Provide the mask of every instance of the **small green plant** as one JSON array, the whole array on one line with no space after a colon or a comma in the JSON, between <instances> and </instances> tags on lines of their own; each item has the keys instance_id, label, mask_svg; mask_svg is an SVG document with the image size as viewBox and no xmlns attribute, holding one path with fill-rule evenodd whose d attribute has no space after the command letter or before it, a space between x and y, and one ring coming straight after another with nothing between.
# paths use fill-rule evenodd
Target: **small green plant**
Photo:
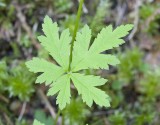
<instances>
[{"instance_id":1,"label":"small green plant","mask_svg":"<svg viewBox=\"0 0 160 125\"><path fill-rule=\"evenodd\" d=\"M160 4L159 3L157 4L151 4L147 3L149 4L145 4L141 7L140 12L140 16L142 20L141 22L144 24L147 24L145 25L143 30L147 32L151 35L156 36L154 35L159 35L159 22L160 18L159 11Z\"/></svg>"},{"instance_id":2,"label":"small green plant","mask_svg":"<svg viewBox=\"0 0 160 125\"><path fill-rule=\"evenodd\" d=\"M19 64L19 66L17 66L11 69L10 73L9 71L9 76L6 81L7 81L6 91L7 90L8 90L11 98L13 96L16 97L16 96L22 101L29 101L31 95L33 94L34 90L33 86L33 82L35 79L34 75L28 71L23 69L26 69L26 67L23 62L22 64Z\"/></svg>"},{"instance_id":3,"label":"small green plant","mask_svg":"<svg viewBox=\"0 0 160 125\"><path fill-rule=\"evenodd\" d=\"M64 19L66 20L60 21L61 28L60 29L60 30L64 30L65 28L69 28L70 34L73 35L75 25L74 24L76 16L77 15L69 15ZM84 26L80 23L79 26L80 27Z\"/></svg>"},{"instance_id":4,"label":"small green plant","mask_svg":"<svg viewBox=\"0 0 160 125\"><path fill-rule=\"evenodd\" d=\"M72 99L70 105L65 106L67 107L62 111L62 113L64 117L64 121L65 125L69 125L67 124L74 125L83 125L85 124L86 116L90 114L89 110L86 109L84 103L79 98L77 99Z\"/></svg>"},{"instance_id":5,"label":"small green plant","mask_svg":"<svg viewBox=\"0 0 160 125\"><path fill-rule=\"evenodd\" d=\"M0 64L0 92L5 93L7 90L10 97L17 97L22 101L29 101L30 97L34 91L33 84L32 84L35 79L34 75L27 70L25 65L23 64L25 63L21 63L17 66L13 66L15 67L9 69L7 66L5 61L1 61Z\"/></svg>"},{"instance_id":6,"label":"small green plant","mask_svg":"<svg viewBox=\"0 0 160 125\"><path fill-rule=\"evenodd\" d=\"M114 114L110 115L108 119L109 119L109 120L112 125L126 125L125 115L127 114L123 113L119 112L121 111L116 111Z\"/></svg>"},{"instance_id":7,"label":"small green plant","mask_svg":"<svg viewBox=\"0 0 160 125\"><path fill-rule=\"evenodd\" d=\"M107 80L98 76L86 75L77 72L86 69L108 69L108 65L115 65L119 63L119 60L113 55L109 54L105 55L100 53L104 51L111 49L120 45L124 43L124 40L121 38L127 35L132 28L134 26L130 24L126 25L122 25L113 30L113 27L111 25L103 28L96 38L91 46L90 45L91 35L91 31L87 25L82 28L80 32L77 33L81 12L82 4L82 0L79 9L75 28L74 33L72 39L68 29L62 31L61 36L59 36L59 28L56 23L53 23L51 19L47 15L44 19L44 22L42 26L43 27L43 31L45 35L39 36L38 38L41 44L50 54L56 61L59 65L59 66L52 63L41 58L34 57L31 61L26 62L26 66L28 67L31 72L38 73L43 73L37 77L36 83L44 83L51 86L47 94L49 96L54 94L59 93L57 97L57 103L61 110L65 107L67 103L70 103L70 96L71 98L70 89L71 80L77 89L79 94L81 95L84 102L91 108L93 101L100 106L110 107L110 99L108 95L103 91L95 87L103 85L107 82Z\"/></svg>"},{"instance_id":8,"label":"small green plant","mask_svg":"<svg viewBox=\"0 0 160 125\"><path fill-rule=\"evenodd\" d=\"M105 23L105 17L108 16L109 16L109 9L111 5L110 1L108 0L100 0L99 3L98 7L97 8L96 12L94 16L91 20L91 22L90 26L93 31L93 36L96 36L99 31L105 26L104 21Z\"/></svg>"},{"instance_id":9,"label":"small green plant","mask_svg":"<svg viewBox=\"0 0 160 125\"><path fill-rule=\"evenodd\" d=\"M122 81L122 84L120 85L124 84L122 85L130 83L131 81L135 79L137 73L138 74L139 72L143 72L141 71L145 70L146 63L145 66L143 60L142 62L143 54L140 50L139 48L133 48L131 49L126 49L128 50L124 53L120 53L119 55L120 65L118 65L118 73L117 75L119 76L117 76L120 81Z\"/></svg>"},{"instance_id":10,"label":"small green plant","mask_svg":"<svg viewBox=\"0 0 160 125\"><path fill-rule=\"evenodd\" d=\"M54 3L56 8L56 12L59 13L65 12L69 10L70 10L73 5L73 2L70 0L57 0L59 1L55 1L55 3Z\"/></svg>"},{"instance_id":11,"label":"small green plant","mask_svg":"<svg viewBox=\"0 0 160 125\"><path fill-rule=\"evenodd\" d=\"M142 93L145 98L144 97L144 102L151 102L155 103L156 99L160 96L160 90L159 92L160 86L159 82L160 74L160 69L152 70L154 69L150 70L144 74L143 79L139 82L139 86L137 88L140 93Z\"/></svg>"}]
</instances>

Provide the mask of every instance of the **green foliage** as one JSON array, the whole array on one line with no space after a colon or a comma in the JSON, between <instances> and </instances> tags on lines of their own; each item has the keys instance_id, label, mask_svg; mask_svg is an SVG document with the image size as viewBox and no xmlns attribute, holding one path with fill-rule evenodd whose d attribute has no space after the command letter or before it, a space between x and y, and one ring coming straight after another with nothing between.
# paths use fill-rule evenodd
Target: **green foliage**
<instances>
[{"instance_id":1,"label":"green foliage","mask_svg":"<svg viewBox=\"0 0 160 125\"><path fill-rule=\"evenodd\" d=\"M0 91L3 91L4 89L3 83L4 85L5 83L5 79L9 78L8 77L8 75L6 71L7 70L7 66L5 61L0 61Z\"/></svg>"},{"instance_id":2,"label":"green foliage","mask_svg":"<svg viewBox=\"0 0 160 125\"><path fill-rule=\"evenodd\" d=\"M81 103L83 102L79 99L74 99L72 100L71 101L70 105L67 105L65 109L63 111L63 115L65 120L65 124L79 125L83 125L85 121L86 117L87 114L88 116L89 112L85 107L84 103Z\"/></svg>"},{"instance_id":3,"label":"green foliage","mask_svg":"<svg viewBox=\"0 0 160 125\"><path fill-rule=\"evenodd\" d=\"M74 73L71 77L72 81L73 79L74 84L78 91L78 93L82 95L82 98L84 102L86 102L87 105L91 107L93 103L93 100L96 101L94 102L100 106L106 106L106 107L110 106L109 100L110 102L109 96L104 93L106 92L99 90L101 89L96 88L96 86L104 85L107 81L108 80L103 79L98 76L93 76L89 75L87 76L86 74L86 76L82 74L76 73ZM101 97L103 98L98 98Z\"/></svg>"},{"instance_id":4,"label":"green foliage","mask_svg":"<svg viewBox=\"0 0 160 125\"><path fill-rule=\"evenodd\" d=\"M69 15L71 16L67 16L64 21L60 21L60 25L62 26L61 29L63 30L67 28L69 28L71 35L73 35L74 30L75 26L74 22L75 24L75 21L76 15ZM80 22L79 27L82 27L82 25Z\"/></svg>"},{"instance_id":5,"label":"green foliage","mask_svg":"<svg viewBox=\"0 0 160 125\"><path fill-rule=\"evenodd\" d=\"M28 125L28 124L25 119L23 119L20 121L16 120L16 121L15 125Z\"/></svg>"},{"instance_id":6,"label":"green foliage","mask_svg":"<svg viewBox=\"0 0 160 125\"><path fill-rule=\"evenodd\" d=\"M118 74L117 74L119 79L125 84L128 83L134 79L136 75L137 74L142 71L145 70L145 66L147 66L143 63L142 59L143 57L143 53L139 50L141 49L135 48L131 49L129 49L124 53L120 53L119 55L120 65L118 65Z\"/></svg>"},{"instance_id":7,"label":"green foliage","mask_svg":"<svg viewBox=\"0 0 160 125\"><path fill-rule=\"evenodd\" d=\"M28 71L27 70L24 64L25 63L20 63L19 66L15 66L12 68L8 69L7 65L6 65L5 61L1 61L0 64L0 91L5 92L7 90L11 98L13 96L18 96L20 100L25 101L29 101L29 98L34 91L33 84L32 84L35 79L34 75Z\"/></svg>"},{"instance_id":8,"label":"green foliage","mask_svg":"<svg viewBox=\"0 0 160 125\"><path fill-rule=\"evenodd\" d=\"M124 84L117 80L118 81L110 81L111 83L111 88L109 92L109 94L111 97L112 101L111 106L112 104L112 108L116 108L118 106L122 103L124 102L124 95L122 91L122 88Z\"/></svg>"},{"instance_id":9,"label":"green foliage","mask_svg":"<svg viewBox=\"0 0 160 125\"><path fill-rule=\"evenodd\" d=\"M132 84L134 87L134 82L136 83L140 81L138 78L139 78L139 75L145 73L148 69L147 64L142 60L143 58L143 53L139 50L141 49L134 47L136 48L128 49L123 53L122 52L118 54L119 59L121 63L118 66L118 70L117 74L108 76L109 82L110 80L111 87L110 94L112 98L112 106L115 107L120 106L118 105L124 103L125 96L122 90L126 86L130 86Z\"/></svg>"},{"instance_id":10,"label":"green foliage","mask_svg":"<svg viewBox=\"0 0 160 125\"><path fill-rule=\"evenodd\" d=\"M160 18L159 11L160 4L159 3L157 4L145 4L141 7L140 11L140 15L142 19L142 23L144 23L148 26L143 27L145 28L143 29L152 35L158 35L159 33L159 22Z\"/></svg>"},{"instance_id":11,"label":"green foliage","mask_svg":"<svg viewBox=\"0 0 160 125\"><path fill-rule=\"evenodd\" d=\"M37 120L35 119L33 123L33 125L46 125L44 124L43 124Z\"/></svg>"},{"instance_id":12,"label":"green foliage","mask_svg":"<svg viewBox=\"0 0 160 125\"><path fill-rule=\"evenodd\" d=\"M31 73L24 69L26 69L26 68L24 64L20 64L19 66L15 67L12 69L11 68L10 77L8 79L8 84L6 88L10 93L10 96L18 96L20 100L25 101L29 101L29 98L34 91L33 84L32 84L35 79L32 73Z\"/></svg>"},{"instance_id":13,"label":"green foliage","mask_svg":"<svg viewBox=\"0 0 160 125\"><path fill-rule=\"evenodd\" d=\"M140 14L142 20L143 18L144 20L151 16L155 10L155 6L154 8L151 4L146 4L142 6L140 10Z\"/></svg>"},{"instance_id":14,"label":"green foliage","mask_svg":"<svg viewBox=\"0 0 160 125\"><path fill-rule=\"evenodd\" d=\"M2 2L0 2L0 10L3 14L0 15L0 25L2 29L7 30L11 30L12 29L12 25L11 21L16 18L14 17L16 16L12 16L14 13L15 9L14 5L9 2L10 1L2 0Z\"/></svg>"},{"instance_id":15,"label":"green foliage","mask_svg":"<svg viewBox=\"0 0 160 125\"><path fill-rule=\"evenodd\" d=\"M69 8L70 10L72 6L73 8L73 4L71 0L57 0L59 1L55 1L55 3L54 3L56 8L56 12L59 13L65 12L69 10Z\"/></svg>"},{"instance_id":16,"label":"green foliage","mask_svg":"<svg viewBox=\"0 0 160 125\"><path fill-rule=\"evenodd\" d=\"M103 29L102 30L98 35L91 47L89 48L89 46L91 37L91 31L87 25L85 25L83 29L79 32L77 34L76 41L74 46L72 67L72 71L75 72L79 70L85 69L89 69L89 68L93 69L97 69L101 68L104 69L108 68L108 64L113 65L115 65L119 63L119 61L115 56L108 54L107 55L101 54L100 53L106 50L111 49L114 47L116 47L125 42L121 39L118 38L122 38L120 37L125 36L131 28L131 25L126 25L123 29L123 25L112 32L112 26L109 26ZM120 30L124 29L124 34L119 34L120 36L116 35L119 33ZM110 41L114 41L113 43ZM88 47L89 49L88 51ZM107 41L109 42L106 42Z\"/></svg>"},{"instance_id":17,"label":"green foliage","mask_svg":"<svg viewBox=\"0 0 160 125\"><path fill-rule=\"evenodd\" d=\"M137 106L134 107L134 110L136 111L131 111L130 114L131 118L132 116L133 121L133 125L139 125L148 124L150 125L154 124L154 120L156 119L155 115L156 117L156 111L155 102L154 104L151 102L140 101L141 103L141 105L138 101ZM157 125L156 123L155 125Z\"/></svg>"},{"instance_id":18,"label":"green foliage","mask_svg":"<svg viewBox=\"0 0 160 125\"><path fill-rule=\"evenodd\" d=\"M136 114L135 119L134 125L143 125L145 123L152 124L153 122L153 118L154 120L155 114L153 113L147 113L149 114L143 113L145 114Z\"/></svg>"},{"instance_id":19,"label":"green foliage","mask_svg":"<svg viewBox=\"0 0 160 125\"><path fill-rule=\"evenodd\" d=\"M70 103L70 81L72 80L79 93L82 97L83 101L89 106L92 106L93 101L97 104L101 106L106 106L106 107L110 106L110 100L108 95L103 91L95 87L103 85L108 81L98 76L87 75L83 75L79 73L74 73L80 70L92 68L92 69L107 68L109 64L111 65L115 65L119 63L118 59L112 55L105 55L100 53L106 50L112 49L113 47L117 47L125 42L121 38L127 35L130 30L132 29L133 25L127 24L129 25L122 25L117 28L114 31L111 25L103 29L98 35L91 47L89 47L91 36L91 31L87 25L84 26L81 31L77 33L76 41L74 46L73 57L71 68L71 71L68 72L70 49L71 36L68 29L62 31L60 38L59 35L59 28L57 27L57 23L53 23L51 19L47 15L44 20L44 24L42 25L45 36L39 36L38 38L42 45L56 61L60 66L54 64L43 59L38 58L34 58L26 63L27 66L31 72L38 73L38 72L43 73L37 78L36 83L41 83L45 82L47 85L51 84L47 95L53 95L59 92L57 99L57 104L59 104L60 109L63 109L67 103Z\"/></svg>"},{"instance_id":20,"label":"green foliage","mask_svg":"<svg viewBox=\"0 0 160 125\"><path fill-rule=\"evenodd\" d=\"M125 113L122 113L118 111L116 112L112 115L108 116L110 117L108 118L112 125L126 125L125 117Z\"/></svg>"},{"instance_id":21,"label":"green foliage","mask_svg":"<svg viewBox=\"0 0 160 125\"><path fill-rule=\"evenodd\" d=\"M54 121L52 117L51 116L47 117L45 113L41 110L36 110L35 115L35 119L42 123L46 125L53 125L54 123Z\"/></svg>"},{"instance_id":22,"label":"green foliage","mask_svg":"<svg viewBox=\"0 0 160 125\"><path fill-rule=\"evenodd\" d=\"M69 105L70 101L70 96L71 98L70 91L70 75L68 74L66 75L64 75L59 78L51 87L49 90L47 95L49 96L52 95L56 94L58 91L59 93L57 97L57 102L55 103L59 104L60 109L62 109L66 106L67 102Z\"/></svg>"},{"instance_id":23,"label":"green foliage","mask_svg":"<svg viewBox=\"0 0 160 125\"><path fill-rule=\"evenodd\" d=\"M105 26L104 23L106 15L110 15L109 14L110 3L109 0L100 0L99 6L98 6L95 14L91 22L90 26L93 31L94 34L92 35L96 36L99 31Z\"/></svg>"},{"instance_id":24,"label":"green foliage","mask_svg":"<svg viewBox=\"0 0 160 125\"><path fill-rule=\"evenodd\" d=\"M159 82L160 76L160 70L159 68L155 70L151 70L147 72L144 74L144 78L139 82L139 85L137 89L143 94L145 95L144 101L155 102L157 97L160 96L160 90L159 92L160 86Z\"/></svg>"},{"instance_id":25,"label":"green foliage","mask_svg":"<svg viewBox=\"0 0 160 125\"><path fill-rule=\"evenodd\" d=\"M28 48L31 46L31 43L29 39L29 36L22 34L21 39L20 45L25 47Z\"/></svg>"},{"instance_id":26,"label":"green foliage","mask_svg":"<svg viewBox=\"0 0 160 125\"><path fill-rule=\"evenodd\" d=\"M78 4L78 0L74 1L70 0L49 0L45 1L39 0L34 1L32 0L0 0L0 27L0 78L0 125L8 125L10 120L13 125L27 125L31 124L31 113L34 114L35 119L38 120L35 124L44 124L49 125L54 124L49 112L45 113L46 109L44 106L35 95L30 102L27 102L27 107L23 117L20 122L17 118L20 114L21 106L21 101L29 100L35 88L32 84L34 80L35 76L28 72L24 66L20 65L21 60L29 59L33 55L38 55L41 59L34 58L36 62L35 67L38 65L41 60L47 59L49 61L43 61L42 68L38 74L39 75L43 75L36 80L40 81L60 91L61 96L65 94L66 101L69 102L68 91L64 92L64 86L70 91L70 84L73 84L82 90L78 89L72 85L72 95L75 99L71 98L70 105L66 105L66 108L61 112L60 117L63 125L85 125L85 123L89 123L89 125L102 125L106 124L115 125L125 125L129 124L134 125L159 125L160 121L159 106L160 102L159 81L160 77L159 68L158 67L154 67L146 69L146 64L148 60L144 58L150 56L154 60L158 60L157 56L157 46L150 47L148 52L142 49L144 48L127 48L130 46L126 45L123 51L118 54L121 63L118 67L118 70L112 66L110 71L98 70L93 70L92 67L85 69L79 72L88 76L81 79L81 75L78 76L78 80L73 81L73 77L69 83L63 82L64 79L69 79L63 77L62 84L60 78L62 73L55 71L63 67L56 60L52 61L46 49L42 47L38 52L33 45L30 36L19 22L17 7L21 9L23 16L26 17L26 24L31 30L31 34L35 36L34 32L41 34L39 22L40 24L44 15L47 12L56 21L60 23L60 33L68 27L72 37L75 26L75 17L74 13ZM84 32L88 27L82 28L85 22L87 22L92 30L92 37L88 47L89 49L100 30L110 23L114 24L117 13L117 8L126 4L124 0L117 1L119 0L90 0L84 2L89 14L83 14L83 16L79 28L82 29L78 33L80 38ZM144 0L140 6L139 15L138 34L135 34L135 39L145 41L145 36L149 35L150 39L158 41L159 39L159 22L160 18L159 13L159 0ZM107 84L97 87L105 91L110 96L111 104L111 108L107 109L94 105L90 110L90 115L85 104L78 99L76 89L81 93L87 93L81 97L86 99L88 105L89 103L88 95L88 88L94 90L92 85L104 79L99 80L100 77L96 79L92 78L91 74L96 75L102 74L102 76L108 79ZM132 8L132 1L127 1L128 9L124 10L123 21L135 21L132 19L132 11L126 11ZM106 70L108 67L108 60L100 61L102 60L96 59L101 62L94 61L87 61L87 66L94 63L92 66L96 64L103 65ZM80 53L78 58L88 53L79 47L75 48L79 44L74 46L74 53L75 52ZM58 108L53 104L54 99L50 98L49 100L56 110ZM86 61L80 65L75 64L80 70ZM61 70L66 70L64 74L68 74L68 66ZM78 37L75 43L81 41L84 46L84 40L79 41ZM70 67L72 68L75 61L75 56ZM52 80L56 77L53 76L59 77L53 83ZM88 29L86 35L86 38L90 32ZM52 50L56 46L50 45ZM57 68L51 65L58 64ZM40 109L42 110L31 110L34 108ZM109 42L110 37L106 42L112 43L113 41ZM46 87L45 89L41 86L45 93L46 91ZM53 95L54 89L50 89ZM110 3L114 3L111 8ZM30 95L26 92L30 90ZM61 101L60 97L57 102ZM58 72L60 76L56 76ZM134 45L139 47L139 44ZM143 50L145 56L143 57ZM6 60L2 59L3 56ZM112 52L111 50L106 52ZM89 54L93 55L94 53Z\"/></svg>"}]
</instances>

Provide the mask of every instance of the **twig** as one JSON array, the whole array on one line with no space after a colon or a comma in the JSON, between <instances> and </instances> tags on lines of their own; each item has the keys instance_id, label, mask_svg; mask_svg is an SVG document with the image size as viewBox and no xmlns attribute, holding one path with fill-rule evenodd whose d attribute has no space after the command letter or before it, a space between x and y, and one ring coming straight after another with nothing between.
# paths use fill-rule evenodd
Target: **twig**
<instances>
[{"instance_id":1,"label":"twig","mask_svg":"<svg viewBox=\"0 0 160 125\"><path fill-rule=\"evenodd\" d=\"M0 94L0 100L2 100L7 103L9 103L9 100L7 98Z\"/></svg>"},{"instance_id":2,"label":"twig","mask_svg":"<svg viewBox=\"0 0 160 125\"><path fill-rule=\"evenodd\" d=\"M24 114L26 108L27 102L24 102L22 106L22 108L20 114L18 118L18 121L22 121L21 120Z\"/></svg>"},{"instance_id":3,"label":"twig","mask_svg":"<svg viewBox=\"0 0 160 125\"><path fill-rule=\"evenodd\" d=\"M7 125L13 125L13 124L10 119L7 115L8 114L3 113L5 114L3 114L5 119L6 119L7 123Z\"/></svg>"},{"instance_id":4,"label":"twig","mask_svg":"<svg viewBox=\"0 0 160 125\"><path fill-rule=\"evenodd\" d=\"M32 43L36 49L40 49L40 46L36 40L31 29L27 23L26 21L26 17L23 15L22 10L18 5L16 5L17 15L17 16L21 23L22 27L27 33L29 37L30 38Z\"/></svg>"},{"instance_id":5,"label":"twig","mask_svg":"<svg viewBox=\"0 0 160 125\"><path fill-rule=\"evenodd\" d=\"M134 28L128 37L128 39L129 41L133 39L134 36L137 31L139 22L139 8L141 4L139 0L136 0L135 9L134 16L135 14L134 24ZM132 46L132 43L131 44Z\"/></svg>"},{"instance_id":6,"label":"twig","mask_svg":"<svg viewBox=\"0 0 160 125\"><path fill-rule=\"evenodd\" d=\"M56 118L56 114L55 111L50 103L45 95L41 89L37 89L39 90L37 92L39 96L43 101L48 109L50 113L54 120Z\"/></svg>"},{"instance_id":7,"label":"twig","mask_svg":"<svg viewBox=\"0 0 160 125\"><path fill-rule=\"evenodd\" d=\"M106 117L105 116L103 117L104 123L106 125L110 125L110 124Z\"/></svg>"},{"instance_id":8,"label":"twig","mask_svg":"<svg viewBox=\"0 0 160 125\"><path fill-rule=\"evenodd\" d=\"M127 6L125 2L122 6L118 6L117 9L117 11L118 15L117 13L116 25L117 27L120 23L121 24L122 21L124 17L125 12L127 8Z\"/></svg>"},{"instance_id":9,"label":"twig","mask_svg":"<svg viewBox=\"0 0 160 125\"><path fill-rule=\"evenodd\" d=\"M98 116L102 116L110 114L113 114L115 112L112 110L108 110L110 111L102 111L94 112L90 115L88 116L91 117Z\"/></svg>"}]
</instances>

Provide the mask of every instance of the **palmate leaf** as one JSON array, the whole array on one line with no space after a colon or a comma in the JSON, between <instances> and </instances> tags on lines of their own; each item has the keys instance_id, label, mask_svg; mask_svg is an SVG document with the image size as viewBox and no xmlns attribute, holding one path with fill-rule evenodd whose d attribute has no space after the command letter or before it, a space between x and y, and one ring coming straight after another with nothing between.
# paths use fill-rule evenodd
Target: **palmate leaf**
<instances>
[{"instance_id":1,"label":"palmate leaf","mask_svg":"<svg viewBox=\"0 0 160 125\"><path fill-rule=\"evenodd\" d=\"M57 99L57 103L60 109L65 108L66 104L70 102L70 96L71 98L70 89L70 82L72 81L74 85L77 89L79 94L82 95L82 99L88 106L92 106L93 101L100 106L106 106L106 107L110 106L110 100L108 95L103 91L95 87L103 85L108 81L98 76L87 75L83 75L79 73L75 73L77 71L90 68L97 69L101 68L106 69L108 68L108 65L115 65L119 63L119 61L114 55L108 54L100 54L104 51L120 45L125 42L121 38L128 34L128 31L132 29L132 25L123 25L114 30L113 31L112 26L108 26L101 31L90 47L91 31L86 24L81 31L77 33L73 54L73 59L71 65L71 71L68 71L69 61L69 52L71 39L70 35L69 30L64 30L59 38L59 28L57 27L57 23L53 23L51 19L46 15L43 25L43 29L45 36L38 37L41 44L50 54L56 61L60 66L54 64L43 59L38 58L34 58L26 63L26 67L27 66L31 72L37 73L41 73L37 78L36 83L46 83L46 85L51 85L47 95L54 95L58 93Z\"/></svg>"},{"instance_id":2,"label":"palmate leaf","mask_svg":"<svg viewBox=\"0 0 160 125\"><path fill-rule=\"evenodd\" d=\"M106 50L112 49L113 47L117 47L125 42L121 38L125 36L126 36L131 29L132 29L133 25L129 24L128 25L124 25L120 26L116 29L113 32L113 29L111 25L103 29L102 30L94 41L90 48L89 47L91 36L91 31L87 25L85 25L83 29L79 32L77 34L76 40L74 48L73 58L72 69L74 71L91 68L95 69L99 69L100 68L104 69L108 68L108 64L113 65L119 64L119 61L115 56L107 54L99 54L102 52Z\"/></svg>"},{"instance_id":3,"label":"palmate leaf","mask_svg":"<svg viewBox=\"0 0 160 125\"><path fill-rule=\"evenodd\" d=\"M49 90L47 95L49 96L52 95L56 94L58 91L59 93L57 97L57 104L59 104L60 109L63 109L66 105L66 103L70 103L70 95L71 97L70 92L70 75L66 74L68 75L64 75L57 80L51 87Z\"/></svg>"},{"instance_id":4,"label":"palmate leaf","mask_svg":"<svg viewBox=\"0 0 160 125\"><path fill-rule=\"evenodd\" d=\"M64 30L59 38L59 28L57 27L57 23L53 23L51 19L47 15L44 19L44 24L42 25L44 34L45 34L45 36L43 35L38 37L38 39L41 43L41 44L50 54L65 71L68 69L69 61L69 57L68 59L69 55L70 45L69 45L71 40L70 33L69 34L69 29Z\"/></svg>"},{"instance_id":5,"label":"palmate leaf","mask_svg":"<svg viewBox=\"0 0 160 125\"><path fill-rule=\"evenodd\" d=\"M29 71L36 73L43 73L37 77L36 83L46 83L46 85L48 85L57 80L64 72L62 68L58 66L57 66L54 64L43 59L38 58L34 57L33 59L27 62L26 61L26 65L29 69Z\"/></svg>"},{"instance_id":6,"label":"palmate leaf","mask_svg":"<svg viewBox=\"0 0 160 125\"><path fill-rule=\"evenodd\" d=\"M91 107L93 103L93 99L95 102L95 103L101 106L109 107L110 105L110 101L109 96L105 94L105 92L97 88L96 87L96 86L100 86L105 84L108 81L105 79L101 78L98 76L85 75L77 73L73 73L71 76L71 78L75 86L78 90L78 93L82 95L82 98L84 102L86 102L87 105Z\"/></svg>"}]
</instances>

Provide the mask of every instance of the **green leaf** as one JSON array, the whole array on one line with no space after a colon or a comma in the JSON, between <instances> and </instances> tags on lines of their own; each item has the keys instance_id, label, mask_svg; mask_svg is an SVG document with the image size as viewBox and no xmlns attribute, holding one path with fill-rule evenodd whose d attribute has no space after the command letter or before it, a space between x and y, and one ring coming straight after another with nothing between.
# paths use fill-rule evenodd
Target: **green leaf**
<instances>
[{"instance_id":1,"label":"green leaf","mask_svg":"<svg viewBox=\"0 0 160 125\"><path fill-rule=\"evenodd\" d=\"M36 111L34 115L34 118L38 120L40 122L45 124L46 125L54 125L54 120L51 116L47 116L45 112L43 110L40 109L36 110Z\"/></svg>"},{"instance_id":2,"label":"green leaf","mask_svg":"<svg viewBox=\"0 0 160 125\"><path fill-rule=\"evenodd\" d=\"M59 39L59 28L57 27L57 23L53 23L51 19L47 15L44 19L44 24L42 25L43 29L44 34L45 32L45 36L43 35L44 36L39 36L38 39L41 43L41 44L50 54L57 62L60 65L65 69L63 70L67 70L68 69L69 61L69 55L70 45L69 45L71 41L70 32L69 34L69 29L64 30L61 35Z\"/></svg>"},{"instance_id":3,"label":"green leaf","mask_svg":"<svg viewBox=\"0 0 160 125\"><path fill-rule=\"evenodd\" d=\"M97 37L94 41L91 47L90 46L90 51L94 53L98 53L102 52L106 50L113 49L111 48L117 47L125 42L122 38L121 40L121 38L126 36L133 27L133 25L132 24L128 24L126 25L122 25L118 27L114 30L113 31L113 27L111 25L107 27L102 29L100 33L99 33Z\"/></svg>"},{"instance_id":4,"label":"green leaf","mask_svg":"<svg viewBox=\"0 0 160 125\"><path fill-rule=\"evenodd\" d=\"M67 105L65 104L70 103L70 96L71 98L70 91L70 77L68 74L66 75L61 76L53 85L52 83L52 85L48 92L47 96L48 94L48 96L56 94L58 91L59 93L57 97L57 102L55 103L59 104L60 109L62 109Z\"/></svg>"},{"instance_id":5,"label":"green leaf","mask_svg":"<svg viewBox=\"0 0 160 125\"><path fill-rule=\"evenodd\" d=\"M43 59L37 58L34 57L33 59L27 62L26 61L26 65L29 69L29 71L36 73L43 73L37 77L36 83L41 83L45 82L47 86L49 84L50 84L58 79L64 72L62 68L58 66L57 66L54 64Z\"/></svg>"},{"instance_id":6,"label":"green leaf","mask_svg":"<svg viewBox=\"0 0 160 125\"><path fill-rule=\"evenodd\" d=\"M125 25L120 26L112 32L112 28L113 30L112 26L109 26L103 29L102 30L95 40L91 47L89 48L90 41L91 37L91 31L87 25L85 25L83 29L79 32L77 34L76 40L74 48L73 58L72 67L72 71L76 72L76 71L90 68L97 69L101 68L104 69L108 68L108 64L113 65L119 64L119 60L114 56L109 54L99 54L102 52L106 50L111 49L114 47L117 47L124 42L121 38L128 34L128 30L129 32L133 26L131 25Z\"/></svg>"},{"instance_id":7,"label":"green leaf","mask_svg":"<svg viewBox=\"0 0 160 125\"><path fill-rule=\"evenodd\" d=\"M85 103L86 101L86 104L90 107L92 106L93 102L93 101L100 106L104 106L108 107L110 106L110 102L109 102L110 100L108 95L103 91L97 88L96 87L96 86L100 86L105 84L108 81L105 79L101 78L98 76L86 75L86 76L82 74L77 73L73 73L71 76L71 80L72 79L74 84L78 91L78 93L82 95L82 98Z\"/></svg>"},{"instance_id":8,"label":"green leaf","mask_svg":"<svg viewBox=\"0 0 160 125\"><path fill-rule=\"evenodd\" d=\"M33 125L45 125L43 124L37 120L35 119L33 123Z\"/></svg>"},{"instance_id":9,"label":"green leaf","mask_svg":"<svg viewBox=\"0 0 160 125\"><path fill-rule=\"evenodd\" d=\"M131 25L124 25L120 26L113 31L111 26L104 28L99 34L90 48L89 49L91 37L91 31L86 24L81 31L77 33L76 41L74 47L72 64L71 65L71 70L72 71L68 72L69 61L70 51L70 43L71 39L70 34L68 29L63 31L59 37L59 29L57 23L53 23L51 19L47 15L44 20L43 29L45 35L38 37L41 44L50 54L57 62L61 66L56 66L56 65L43 59L38 58L34 58L26 63L27 66L31 72L38 73L42 73L36 80L37 83L41 83L45 82L46 85L51 84L47 95L54 95L58 92L57 101L56 102L61 110L66 107L66 103L70 103L70 96L71 98L70 89L70 81L72 80L79 93L82 97L83 101L89 106L92 106L93 101L100 106L106 106L106 107L110 106L110 99L108 95L103 91L95 87L103 85L108 81L98 76L84 75L77 73L72 73L81 70L91 68L95 69L104 68L108 68L108 65L115 65L119 63L119 60L114 56L110 54L100 54L104 51L120 45L125 42L121 38L128 34L133 26Z\"/></svg>"}]
</instances>

